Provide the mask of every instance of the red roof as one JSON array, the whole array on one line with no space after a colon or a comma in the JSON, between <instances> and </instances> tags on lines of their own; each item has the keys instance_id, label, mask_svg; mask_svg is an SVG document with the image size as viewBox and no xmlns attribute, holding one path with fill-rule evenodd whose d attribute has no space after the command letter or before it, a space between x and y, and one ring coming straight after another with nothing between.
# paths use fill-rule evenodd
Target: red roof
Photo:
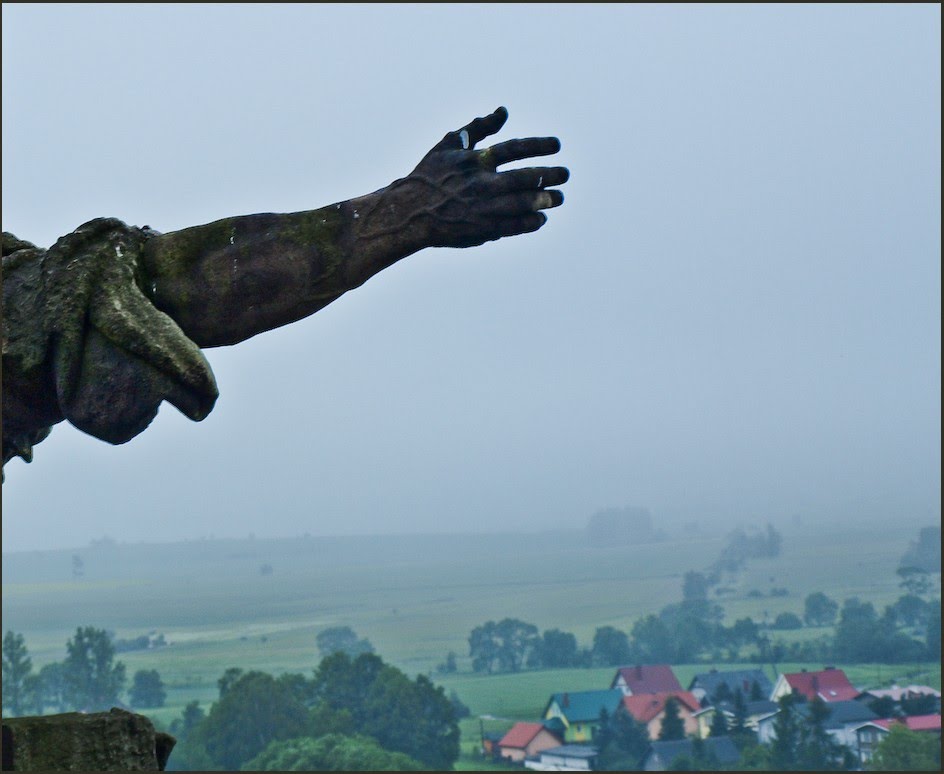
<instances>
[{"instance_id":1,"label":"red roof","mask_svg":"<svg viewBox=\"0 0 944 774\"><path fill-rule=\"evenodd\" d=\"M904 724L909 730L916 731L936 731L940 732L942 728L941 721L942 716L939 714L933 714L929 715L911 716L899 719L880 719L872 722L888 730L892 724L899 723Z\"/></svg>"},{"instance_id":2,"label":"red roof","mask_svg":"<svg viewBox=\"0 0 944 774\"><path fill-rule=\"evenodd\" d=\"M654 694L662 692L679 691L684 690L668 664L659 665L638 665L619 668L611 686L612 688L616 687L621 676L632 694Z\"/></svg>"},{"instance_id":3,"label":"red roof","mask_svg":"<svg viewBox=\"0 0 944 774\"><path fill-rule=\"evenodd\" d=\"M636 694L623 697L623 706L632 717L643 723L648 723L662 712L668 699L674 696L683 707L695 712L700 709L700 704L692 693L680 690L676 691L662 692L651 694Z\"/></svg>"},{"instance_id":4,"label":"red roof","mask_svg":"<svg viewBox=\"0 0 944 774\"><path fill-rule=\"evenodd\" d=\"M499 746L503 747L524 749L531 743L540 731L546 728L540 723L517 722L504 736L499 742Z\"/></svg>"},{"instance_id":5,"label":"red roof","mask_svg":"<svg viewBox=\"0 0 944 774\"><path fill-rule=\"evenodd\" d=\"M860 693L849 681L842 669L832 668L816 672L806 672L783 674L785 679L792 689L804 695L807 699L812 701L818 694L824 702L830 702L854 700Z\"/></svg>"}]
</instances>

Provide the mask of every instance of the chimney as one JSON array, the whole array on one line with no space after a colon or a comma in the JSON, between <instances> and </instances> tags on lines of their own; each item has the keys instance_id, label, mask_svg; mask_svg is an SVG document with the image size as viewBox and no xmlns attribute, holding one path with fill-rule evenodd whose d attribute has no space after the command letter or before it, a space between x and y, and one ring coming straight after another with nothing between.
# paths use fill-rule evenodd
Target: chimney
<instances>
[{"instance_id":1,"label":"chimney","mask_svg":"<svg viewBox=\"0 0 944 774\"><path fill-rule=\"evenodd\" d=\"M837 668L833 665L827 665L829 666L824 666L824 671L833 670L834 670Z\"/></svg>"},{"instance_id":2,"label":"chimney","mask_svg":"<svg viewBox=\"0 0 944 774\"><path fill-rule=\"evenodd\" d=\"M564 693L563 698L563 707L565 708L569 707L569 693Z\"/></svg>"}]
</instances>

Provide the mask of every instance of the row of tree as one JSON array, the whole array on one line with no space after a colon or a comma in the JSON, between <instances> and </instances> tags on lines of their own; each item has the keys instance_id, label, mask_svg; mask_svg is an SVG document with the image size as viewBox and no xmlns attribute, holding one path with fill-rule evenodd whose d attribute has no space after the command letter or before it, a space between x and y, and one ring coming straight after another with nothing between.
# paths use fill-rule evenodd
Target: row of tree
<instances>
[{"instance_id":1,"label":"row of tree","mask_svg":"<svg viewBox=\"0 0 944 774\"><path fill-rule=\"evenodd\" d=\"M50 663L35 672L23 635L9 629L4 636L2 646L2 703L9 715L42 714L49 708L59 712L74 711L98 711L122 704L120 699L127 682L125 664L115 661L115 646L106 630L80 626L66 644L67 655L63 661ZM140 670L135 673L127 695L130 706L137 708L150 708L163 706L166 695L159 673L155 670Z\"/></svg>"},{"instance_id":2,"label":"row of tree","mask_svg":"<svg viewBox=\"0 0 944 774\"><path fill-rule=\"evenodd\" d=\"M459 731L452 701L423 674L413 680L374 654L365 652L353 659L340 650L322 659L310 679L301 674L283 674L278 677L259 671L227 670L218 682L219 697L207 714L193 701L168 729L179 739L168 768L179 770L392 770L451 769L459 754Z\"/></svg>"},{"instance_id":3,"label":"row of tree","mask_svg":"<svg viewBox=\"0 0 944 774\"><path fill-rule=\"evenodd\" d=\"M597 627L591 647L580 647L574 634L555 628L540 632L536 625L514 618L487 622L471 630L468 640L473 671L489 673L516 672L526 668L557 668L622 665L628 663L694 663L700 660L737 662L746 659L766 663L787 660L899 663L940 659L941 618L939 600L925 600L911 593L902 596L879 615L872 604L849 597L841 606L821 592L814 592L805 599L803 619L792 613L781 613L768 628L776 630L835 624L834 634L796 643L772 642L763 627L747 616L725 627L723 608L701 596L692 596L636 621L629 633L610 626ZM439 671L456 671L455 654L450 653ZM922 632L923 640L910 636L905 629ZM745 646L756 648L753 653L743 654Z\"/></svg>"}]
</instances>

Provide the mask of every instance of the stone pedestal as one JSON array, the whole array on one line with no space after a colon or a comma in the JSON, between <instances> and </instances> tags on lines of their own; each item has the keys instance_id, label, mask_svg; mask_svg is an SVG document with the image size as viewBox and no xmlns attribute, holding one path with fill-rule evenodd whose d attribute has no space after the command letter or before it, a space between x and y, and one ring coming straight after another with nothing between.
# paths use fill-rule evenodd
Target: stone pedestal
<instances>
[{"instance_id":1,"label":"stone pedestal","mask_svg":"<svg viewBox=\"0 0 944 774\"><path fill-rule=\"evenodd\" d=\"M109 712L93 713L70 713L55 715L4 719L2 723L2 771L163 771L176 740L170 735L156 731L149 718L113 707Z\"/></svg>"}]
</instances>

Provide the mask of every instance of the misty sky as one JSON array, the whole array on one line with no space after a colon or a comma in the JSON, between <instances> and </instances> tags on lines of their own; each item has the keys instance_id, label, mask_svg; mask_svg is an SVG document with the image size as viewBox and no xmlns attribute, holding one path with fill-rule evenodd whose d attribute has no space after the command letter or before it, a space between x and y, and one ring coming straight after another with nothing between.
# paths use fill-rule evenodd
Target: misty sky
<instances>
[{"instance_id":1,"label":"misty sky","mask_svg":"<svg viewBox=\"0 0 944 774\"><path fill-rule=\"evenodd\" d=\"M166 232L242 213L309 210L375 190L406 174L444 133L505 104L511 117L496 139L555 134L564 146L552 162L570 167L565 203L541 231L466 250L423 250L303 321L229 348L206 350L222 394L206 421L192 424L167 403L147 432L115 448L62 424L36 449L34 463L9 462L3 491L3 551L78 546L105 535L126 542L218 536L529 530L581 526L598 507L646 506L658 521L889 519L940 521L941 12L939 4L810 6L436 5L11 5L2 6L2 228L44 247L94 217L111 216Z\"/></svg>"}]
</instances>

